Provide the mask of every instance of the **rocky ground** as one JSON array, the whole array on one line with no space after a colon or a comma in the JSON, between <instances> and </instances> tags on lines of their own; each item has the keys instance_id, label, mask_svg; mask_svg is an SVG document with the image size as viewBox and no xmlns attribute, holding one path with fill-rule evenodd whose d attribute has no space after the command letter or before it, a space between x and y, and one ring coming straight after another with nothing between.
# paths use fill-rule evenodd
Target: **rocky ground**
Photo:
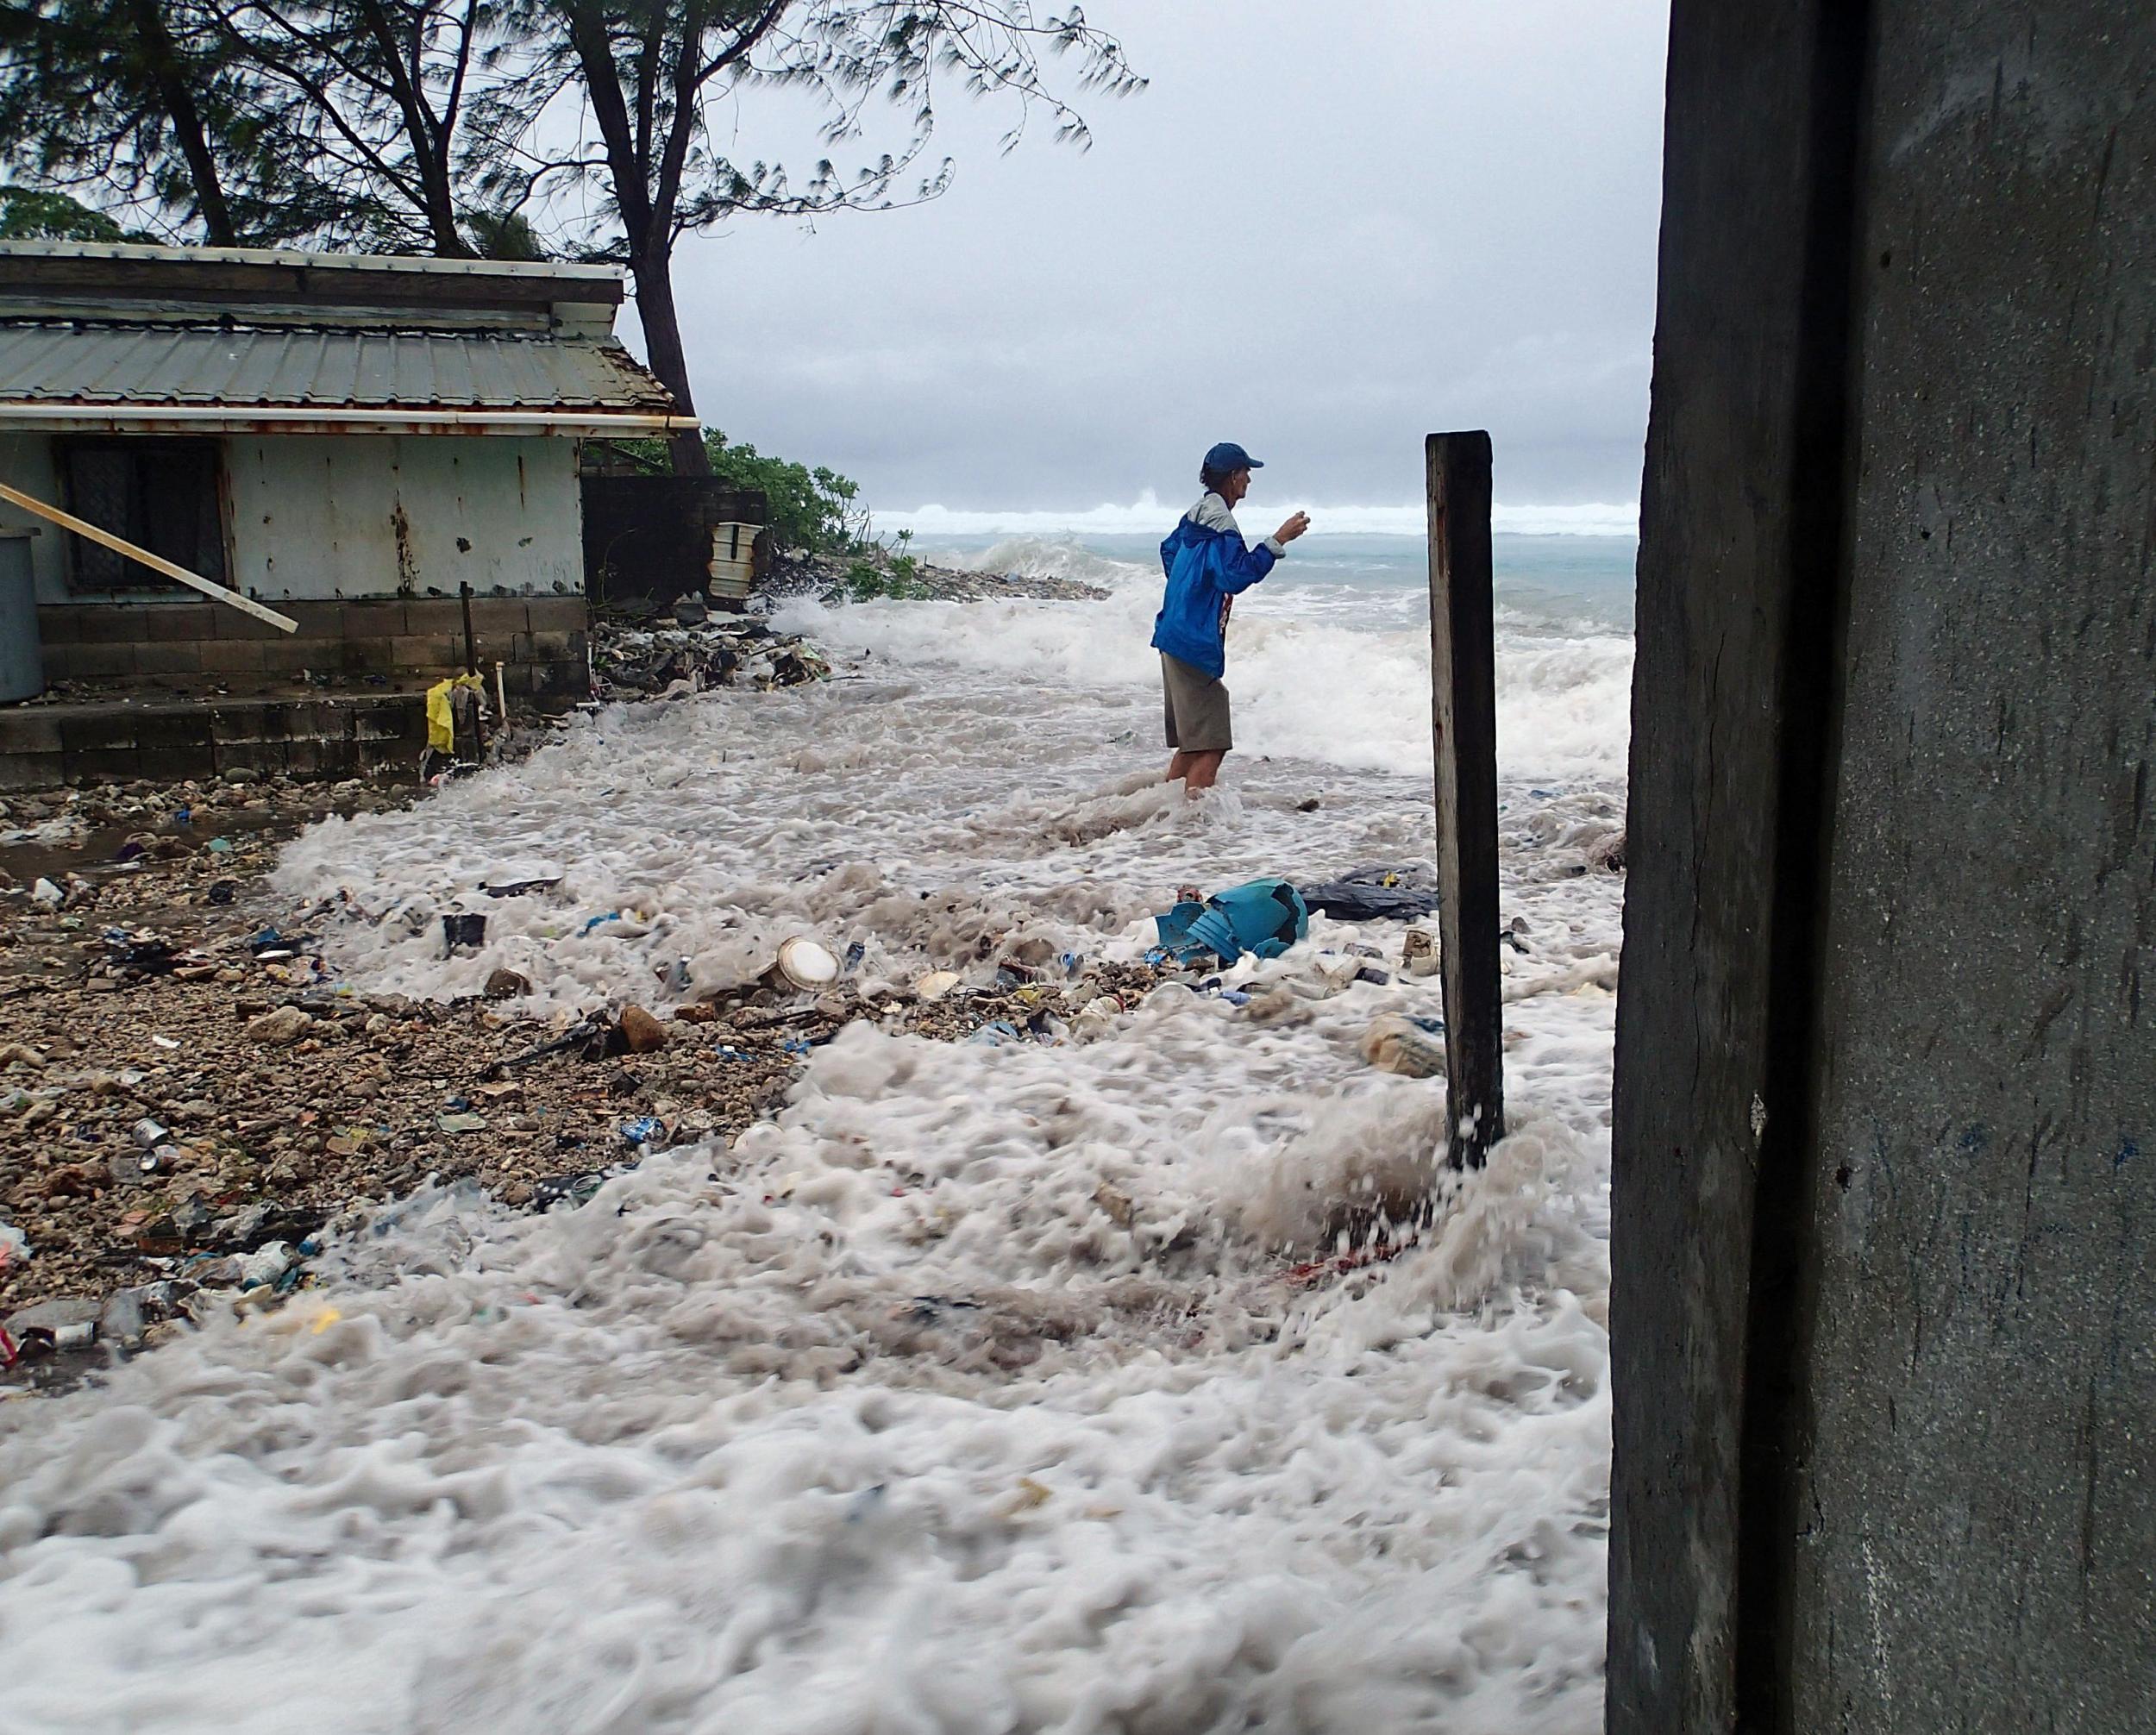
<instances>
[{"instance_id":1,"label":"rocky ground","mask_svg":"<svg viewBox=\"0 0 2156 1735\"><path fill-rule=\"evenodd\" d=\"M942 1040L1056 1040L1083 1023L1088 1002L1151 987L1151 969L1108 967L1076 981L1006 981L970 992L941 978L866 1005L845 981L818 997L768 986L662 1020L627 1007L564 1027L507 1018L483 999L442 1005L354 993L328 973L311 933L262 884L282 840L323 813L426 799L420 785L311 786L278 782L117 789L16 798L0 810L0 1362L78 1368L95 1344L124 1348L224 1309L270 1306L305 1281L316 1236L350 1207L467 1177L504 1200L539 1209L596 1185L599 1174L652 1148L736 1132L781 1102L808 1049L858 1016Z\"/></svg>"}]
</instances>

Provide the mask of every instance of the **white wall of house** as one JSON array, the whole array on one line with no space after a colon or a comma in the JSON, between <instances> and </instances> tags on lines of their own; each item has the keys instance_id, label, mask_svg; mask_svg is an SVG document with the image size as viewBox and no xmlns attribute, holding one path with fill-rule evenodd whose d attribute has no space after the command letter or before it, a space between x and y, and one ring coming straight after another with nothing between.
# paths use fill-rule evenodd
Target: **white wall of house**
<instances>
[{"instance_id":1,"label":"white wall of house","mask_svg":"<svg viewBox=\"0 0 2156 1735\"><path fill-rule=\"evenodd\" d=\"M577 593L582 587L581 518L575 441L552 436L230 436L225 445L231 564L236 583L266 600L458 592L461 582L484 595L500 588L517 594Z\"/></svg>"},{"instance_id":2,"label":"white wall of house","mask_svg":"<svg viewBox=\"0 0 2156 1735\"><path fill-rule=\"evenodd\" d=\"M581 515L575 440L560 437L345 435L220 436L226 554L230 580L266 600L456 594L461 582L480 593L571 594L582 591ZM86 592L70 586L69 534L47 523L31 546L41 603L132 598L188 599L194 592L152 583L140 591ZM0 479L41 499L65 506L53 460L53 435L0 432ZM35 516L0 501L0 524L41 526Z\"/></svg>"}]
</instances>

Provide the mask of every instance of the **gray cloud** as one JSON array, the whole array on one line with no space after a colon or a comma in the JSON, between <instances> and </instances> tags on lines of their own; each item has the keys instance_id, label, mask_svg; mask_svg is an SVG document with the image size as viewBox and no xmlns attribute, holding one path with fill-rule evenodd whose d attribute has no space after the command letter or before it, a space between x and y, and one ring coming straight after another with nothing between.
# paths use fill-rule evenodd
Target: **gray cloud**
<instances>
[{"instance_id":1,"label":"gray cloud","mask_svg":"<svg viewBox=\"0 0 2156 1735\"><path fill-rule=\"evenodd\" d=\"M1284 0L1095 0L1094 21L1120 32L1152 88L1137 98L1087 105L1096 145L1082 154L1035 137L999 158L1008 109L947 108L937 144L959 160L956 185L941 202L908 212L830 218L817 229L752 223L686 243L676 272L701 410L735 438L856 475L875 506L1071 507L1188 492L1198 452L1219 437L1238 438L1275 466L1267 492L1323 504L1409 501L1420 494L1420 436L1435 428L1489 426L1496 440L1501 500L1631 500L1638 492L1651 334L1666 0L1533 0L1497 7L1437 0L1321 6Z\"/></svg>"}]
</instances>

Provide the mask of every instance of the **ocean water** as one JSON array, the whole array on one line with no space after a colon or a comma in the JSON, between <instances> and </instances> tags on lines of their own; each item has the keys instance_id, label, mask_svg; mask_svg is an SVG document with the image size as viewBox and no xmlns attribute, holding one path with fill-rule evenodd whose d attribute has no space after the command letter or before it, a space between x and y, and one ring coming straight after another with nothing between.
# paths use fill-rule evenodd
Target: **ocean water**
<instances>
[{"instance_id":1,"label":"ocean water","mask_svg":"<svg viewBox=\"0 0 2156 1735\"><path fill-rule=\"evenodd\" d=\"M1500 546L1502 910L1526 949L1506 949L1507 1137L1479 1175L1445 1178L1442 1084L1374 1071L1357 1045L1374 1016L1441 1011L1433 978L1353 981L1353 944L1398 957L1401 924L1326 922L1282 959L1227 973L1282 1017L1171 985L1065 1044L932 1044L861 1021L813 1054L785 1108L727 1151L693 1145L653 1156L580 1209L531 1218L452 1190L400 1201L332 1250L325 1284L268 1319L222 1324L116 1369L103 1389L0 1409L0 1730L398 1732L1314 1732L1399 1728L1585 1735L1600 1726L1608 1458L1607 1262L1609 1060L1622 880L1596 864L1623 825L1629 545L1553 536ZM658 1008L752 970L791 932L860 947L869 998L933 965L987 980L999 949L1044 960L1138 957L1175 887L1430 858L1427 645L1413 537L1318 535L1237 611L1229 655L1240 744L1219 792L1192 804L1163 784L1150 538L1097 529L1070 537L919 539L987 569L1056 571L1106 585L1103 603L885 604L787 611L843 660L842 680L605 711L526 763L467 780L414 811L326 822L287 848L276 885L325 924L333 965L350 985L449 997L505 964L530 977L538 1016L635 999ZM493 903L485 951L444 961L433 920L506 860L561 868L556 895ZM1312 1283L1307 1268L1435 1186L1438 1218L1410 1251Z\"/></svg>"}]
</instances>

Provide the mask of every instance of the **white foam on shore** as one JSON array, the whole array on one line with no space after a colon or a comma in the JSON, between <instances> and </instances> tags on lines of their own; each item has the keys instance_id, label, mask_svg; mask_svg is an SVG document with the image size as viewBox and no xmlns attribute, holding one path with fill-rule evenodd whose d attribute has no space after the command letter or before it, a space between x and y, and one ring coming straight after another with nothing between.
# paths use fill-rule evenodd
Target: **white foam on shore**
<instances>
[{"instance_id":1,"label":"white foam on shore","mask_svg":"<svg viewBox=\"0 0 2156 1735\"><path fill-rule=\"evenodd\" d=\"M1159 660L1148 645L1161 594L1158 570L1111 561L1063 542L1015 538L972 555L937 555L947 565L969 560L975 570L1077 576L1110 590L1105 603L1059 603L1025 599L962 604L890 602L827 610L810 600L789 604L778 623L851 650L882 653L915 668L948 664L1017 680L1037 675L1086 688L1158 698ZM1239 598L1228 642L1238 745L1244 752L1312 758L1341 767L1420 774L1429 765L1431 734L1430 655L1426 625L1380 631L1346 623L1344 611L1313 608L1294 591L1292 570L1286 583L1258 587ZM1633 641L1628 635L1594 624L1558 623L1501 610L1497 638L1499 755L1507 773L1532 783L1622 780L1626 748ZM1410 616L1420 595L1365 600L1360 617Z\"/></svg>"},{"instance_id":2,"label":"white foam on shore","mask_svg":"<svg viewBox=\"0 0 2156 1735\"><path fill-rule=\"evenodd\" d=\"M1016 536L1053 539L1150 532L1173 520L1187 501L1167 505L1149 489L1131 504L1105 503L1081 509L958 509L931 503L909 510L878 510L874 520L879 533L908 530L923 542L939 536ZM1491 525L1499 533L1539 536L1637 536L1639 503L1595 503L1559 504L1495 504ZM1307 509L1329 533L1423 536L1428 524L1426 504L1311 505Z\"/></svg>"},{"instance_id":3,"label":"white foam on shore","mask_svg":"<svg viewBox=\"0 0 2156 1735\"><path fill-rule=\"evenodd\" d=\"M0 1407L0 1669L13 1725L42 1731L759 1732L1442 1729L1581 1735L1599 1727L1608 1440L1606 1322L1608 1064L1620 883L1588 864L1620 823L1621 717L1591 696L1604 662L1558 640L1519 690L1580 706L1563 787L1505 776L1504 914L1526 922L1529 954L1507 954L1507 1068L1515 1136L1446 1206L1426 1245L1312 1289L1288 1281L1351 1214L1434 1162L1443 1087L1370 1070L1354 1043L1378 1012L1438 1012L1436 980L1407 977L1319 998L1323 949L1365 940L1396 955L1401 924L1315 923L1310 941L1239 979L1308 994L1278 1024L1173 986L1078 1046L937 1044L857 1024L816 1052L781 1115L736 1146L655 1156L579 1211L518 1218L461 1193L414 1199L337 1249L329 1287L271 1322L225 1326L138 1359L100 1393ZM1130 624L1122 595L1105 604L870 605L817 618L866 678L605 711L524 764L480 774L412 811L324 823L288 848L277 884L297 904L327 899L329 956L348 982L427 995L473 993L498 964L532 978L531 1012L680 998L669 981L746 968L787 931L862 947L864 975L950 964L981 980L983 937L1049 958L1134 955L1175 886L1428 857L1427 762L1411 764L1412 696L1357 695L1319 637L1237 625L1238 698L1257 732L1299 721L1254 675L1271 659L1330 685L1328 755L1238 754L1223 793L1188 805L1160 784L1150 671L1103 673ZM488 902L474 888L497 861L535 855L563 869L553 894ZM478 954L444 959L435 913L461 898L490 918ZM1363 647L1363 676L1413 659Z\"/></svg>"}]
</instances>

